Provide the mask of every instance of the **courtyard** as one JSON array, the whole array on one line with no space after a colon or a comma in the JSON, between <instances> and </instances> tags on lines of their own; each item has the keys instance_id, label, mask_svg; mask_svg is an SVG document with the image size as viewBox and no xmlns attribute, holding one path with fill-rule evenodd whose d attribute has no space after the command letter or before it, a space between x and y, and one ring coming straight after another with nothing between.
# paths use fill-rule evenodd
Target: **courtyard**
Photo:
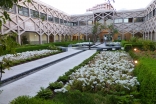
<instances>
[{"instance_id":1,"label":"courtyard","mask_svg":"<svg viewBox=\"0 0 156 104\"><path fill-rule=\"evenodd\" d=\"M52 1L44 0L43 2L38 0L21 0L17 1L7 0L3 0L0 4L1 9L0 18L0 100L0 104L156 104L156 33L156 26L155 22L156 16L156 0L153 0L149 5L144 1L137 6L137 9L127 9L132 2L127 0L125 4L128 7L118 9L117 6L125 6L118 0L107 0L101 3L97 0L96 3L100 3L90 8L92 2L90 1L85 5L86 13L82 12L81 14L68 14L60 10L53 7L59 0L54 2L51 4ZM79 5L77 12L83 8L83 3L87 1L79 4L74 2L74 6L72 10L75 13L74 9ZM135 7L138 1L134 1L131 7ZM62 4L67 4L65 6L71 3L61 1ZM70 5L70 10L73 5Z\"/></svg>"}]
</instances>

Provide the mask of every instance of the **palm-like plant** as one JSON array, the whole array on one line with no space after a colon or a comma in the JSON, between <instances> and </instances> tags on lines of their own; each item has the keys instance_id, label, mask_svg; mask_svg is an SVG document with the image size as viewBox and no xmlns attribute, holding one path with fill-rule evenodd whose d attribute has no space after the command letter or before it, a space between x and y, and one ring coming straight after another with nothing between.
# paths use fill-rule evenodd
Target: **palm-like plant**
<instances>
[{"instance_id":1,"label":"palm-like plant","mask_svg":"<svg viewBox=\"0 0 156 104\"><path fill-rule=\"evenodd\" d=\"M106 26L98 22L94 22L96 23L94 24L92 29L93 39L94 39L93 42L95 43L97 39L97 35L104 29L106 29Z\"/></svg>"},{"instance_id":2,"label":"palm-like plant","mask_svg":"<svg viewBox=\"0 0 156 104\"><path fill-rule=\"evenodd\" d=\"M112 25L108 25L108 27L107 27L109 31L109 33L112 37L116 34L118 34L118 31L115 27L114 29L114 25L110 24Z\"/></svg>"}]
</instances>

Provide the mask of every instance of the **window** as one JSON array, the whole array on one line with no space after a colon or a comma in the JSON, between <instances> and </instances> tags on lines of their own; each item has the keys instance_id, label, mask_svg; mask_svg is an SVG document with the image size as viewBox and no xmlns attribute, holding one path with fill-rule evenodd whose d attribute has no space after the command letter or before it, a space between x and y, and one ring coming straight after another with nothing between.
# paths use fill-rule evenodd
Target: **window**
<instances>
[{"instance_id":1,"label":"window","mask_svg":"<svg viewBox=\"0 0 156 104\"><path fill-rule=\"evenodd\" d=\"M149 20L152 16L152 12L150 12L149 15Z\"/></svg>"},{"instance_id":2,"label":"window","mask_svg":"<svg viewBox=\"0 0 156 104\"><path fill-rule=\"evenodd\" d=\"M124 18L124 23L128 23L128 18L126 18L125 20Z\"/></svg>"},{"instance_id":3,"label":"window","mask_svg":"<svg viewBox=\"0 0 156 104\"><path fill-rule=\"evenodd\" d=\"M93 21L88 21L87 25L88 24L89 25L93 25Z\"/></svg>"},{"instance_id":4,"label":"window","mask_svg":"<svg viewBox=\"0 0 156 104\"><path fill-rule=\"evenodd\" d=\"M67 21L67 26L71 26L72 25L71 22Z\"/></svg>"},{"instance_id":5,"label":"window","mask_svg":"<svg viewBox=\"0 0 156 104\"><path fill-rule=\"evenodd\" d=\"M48 15L48 21L53 22L53 17L50 15Z\"/></svg>"},{"instance_id":6,"label":"window","mask_svg":"<svg viewBox=\"0 0 156 104\"><path fill-rule=\"evenodd\" d=\"M78 26L78 22L72 22L73 27L74 26Z\"/></svg>"},{"instance_id":7,"label":"window","mask_svg":"<svg viewBox=\"0 0 156 104\"><path fill-rule=\"evenodd\" d=\"M2 8L8 12L12 13L16 13L16 5L12 5L14 6L11 8L6 8L4 7Z\"/></svg>"},{"instance_id":8,"label":"window","mask_svg":"<svg viewBox=\"0 0 156 104\"><path fill-rule=\"evenodd\" d=\"M55 17L55 23L58 23L59 25L59 18Z\"/></svg>"},{"instance_id":9,"label":"window","mask_svg":"<svg viewBox=\"0 0 156 104\"><path fill-rule=\"evenodd\" d=\"M143 17L136 17L135 19L134 17L134 22L143 22Z\"/></svg>"},{"instance_id":10,"label":"window","mask_svg":"<svg viewBox=\"0 0 156 104\"><path fill-rule=\"evenodd\" d=\"M64 20L62 19L60 19L60 24L64 25L62 24L64 24Z\"/></svg>"},{"instance_id":11,"label":"window","mask_svg":"<svg viewBox=\"0 0 156 104\"><path fill-rule=\"evenodd\" d=\"M67 25L67 21L65 19L64 21L64 25Z\"/></svg>"},{"instance_id":12,"label":"window","mask_svg":"<svg viewBox=\"0 0 156 104\"><path fill-rule=\"evenodd\" d=\"M34 10L30 10L31 12L31 17L34 18L39 18L39 12Z\"/></svg>"},{"instance_id":13,"label":"window","mask_svg":"<svg viewBox=\"0 0 156 104\"><path fill-rule=\"evenodd\" d=\"M122 23L122 19L115 19L115 21L113 22L118 23Z\"/></svg>"},{"instance_id":14,"label":"window","mask_svg":"<svg viewBox=\"0 0 156 104\"><path fill-rule=\"evenodd\" d=\"M43 13L40 13L40 18L43 20L47 20L47 14Z\"/></svg>"},{"instance_id":15,"label":"window","mask_svg":"<svg viewBox=\"0 0 156 104\"><path fill-rule=\"evenodd\" d=\"M20 15L27 16L28 18L29 14L29 9L24 7L20 7L18 8L18 12Z\"/></svg>"},{"instance_id":16,"label":"window","mask_svg":"<svg viewBox=\"0 0 156 104\"><path fill-rule=\"evenodd\" d=\"M147 14L147 21L149 18L149 14Z\"/></svg>"},{"instance_id":17,"label":"window","mask_svg":"<svg viewBox=\"0 0 156 104\"><path fill-rule=\"evenodd\" d=\"M153 11L153 16L155 16L155 8Z\"/></svg>"},{"instance_id":18,"label":"window","mask_svg":"<svg viewBox=\"0 0 156 104\"><path fill-rule=\"evenodd\" d=\"M79 21L79 26L85 26L86 25L86 21Z\"/></svg>"}]
</instances>

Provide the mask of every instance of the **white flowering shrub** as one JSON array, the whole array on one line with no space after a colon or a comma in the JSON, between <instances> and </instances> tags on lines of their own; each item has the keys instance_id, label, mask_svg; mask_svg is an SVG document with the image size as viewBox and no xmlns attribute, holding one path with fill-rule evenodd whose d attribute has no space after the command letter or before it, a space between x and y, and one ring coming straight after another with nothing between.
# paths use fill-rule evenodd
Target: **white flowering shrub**
<instances>
[{"instance_id":1,"label":"white flowering shrub","mask_svg":"<svg viewBox=\"0 0 156 104\"><path fill-rule=\"evenodd\" d=\"M76 89L82 91L88 91L93 92L102 91L107 92L114 91L112 92L119 91L123 91L123 90L128 92L133 91L135 91L137 87L135 86L139 85L139 82L138 82L136 77L134 77L132 72L134 69L133 61L132 60L129 55L125 52L119 52L117 51L113 52L105 51L95 56L94 60L90 61L89 64L86 65L80 68L74 72L70 75L70 79L68 83L61 89L59 90L59 89L54 91L58 91L60 92L61 90L63 91L72 90ZM68 89L66 89L67 87L68 85Z\"/></svg>"},{"instance_id":2,"label":"white flowering shrub","mask_svg":"<svg viewBox=\"0 0 156 104\"><path fill-rule=\"evenodd\" d=\"M15 61L20 61L34 58L42 56L49 55L55 52L58 52L58 50L41 50L39 51L29 51L15 54L9 54L2 56L0 56L0 61L3 61L4 59L8 61L14 62Z\"/></svg>"}]
</instances>

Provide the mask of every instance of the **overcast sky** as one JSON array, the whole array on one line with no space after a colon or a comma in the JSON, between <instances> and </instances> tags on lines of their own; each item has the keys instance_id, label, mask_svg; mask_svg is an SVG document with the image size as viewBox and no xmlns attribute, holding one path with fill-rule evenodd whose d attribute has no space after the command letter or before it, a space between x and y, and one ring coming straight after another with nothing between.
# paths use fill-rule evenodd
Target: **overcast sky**
<instances>
[{"instance_id":1,"label":"overcast sky","mask_svg":"<svg viewBox=\"0 0 156 104\"><path fill-rule=\"evenodd\" d=\"M103 3L107 1L104 0L39 0L54 7L66 13L71 15L72 14L84 14L86 11L86 9L91 8L97 4ZM148 6L153 0L115 0L115 3L112 2L112 3L116 10L122 10L137 9L144 8Z\"/></svg>"}]
</instances>

